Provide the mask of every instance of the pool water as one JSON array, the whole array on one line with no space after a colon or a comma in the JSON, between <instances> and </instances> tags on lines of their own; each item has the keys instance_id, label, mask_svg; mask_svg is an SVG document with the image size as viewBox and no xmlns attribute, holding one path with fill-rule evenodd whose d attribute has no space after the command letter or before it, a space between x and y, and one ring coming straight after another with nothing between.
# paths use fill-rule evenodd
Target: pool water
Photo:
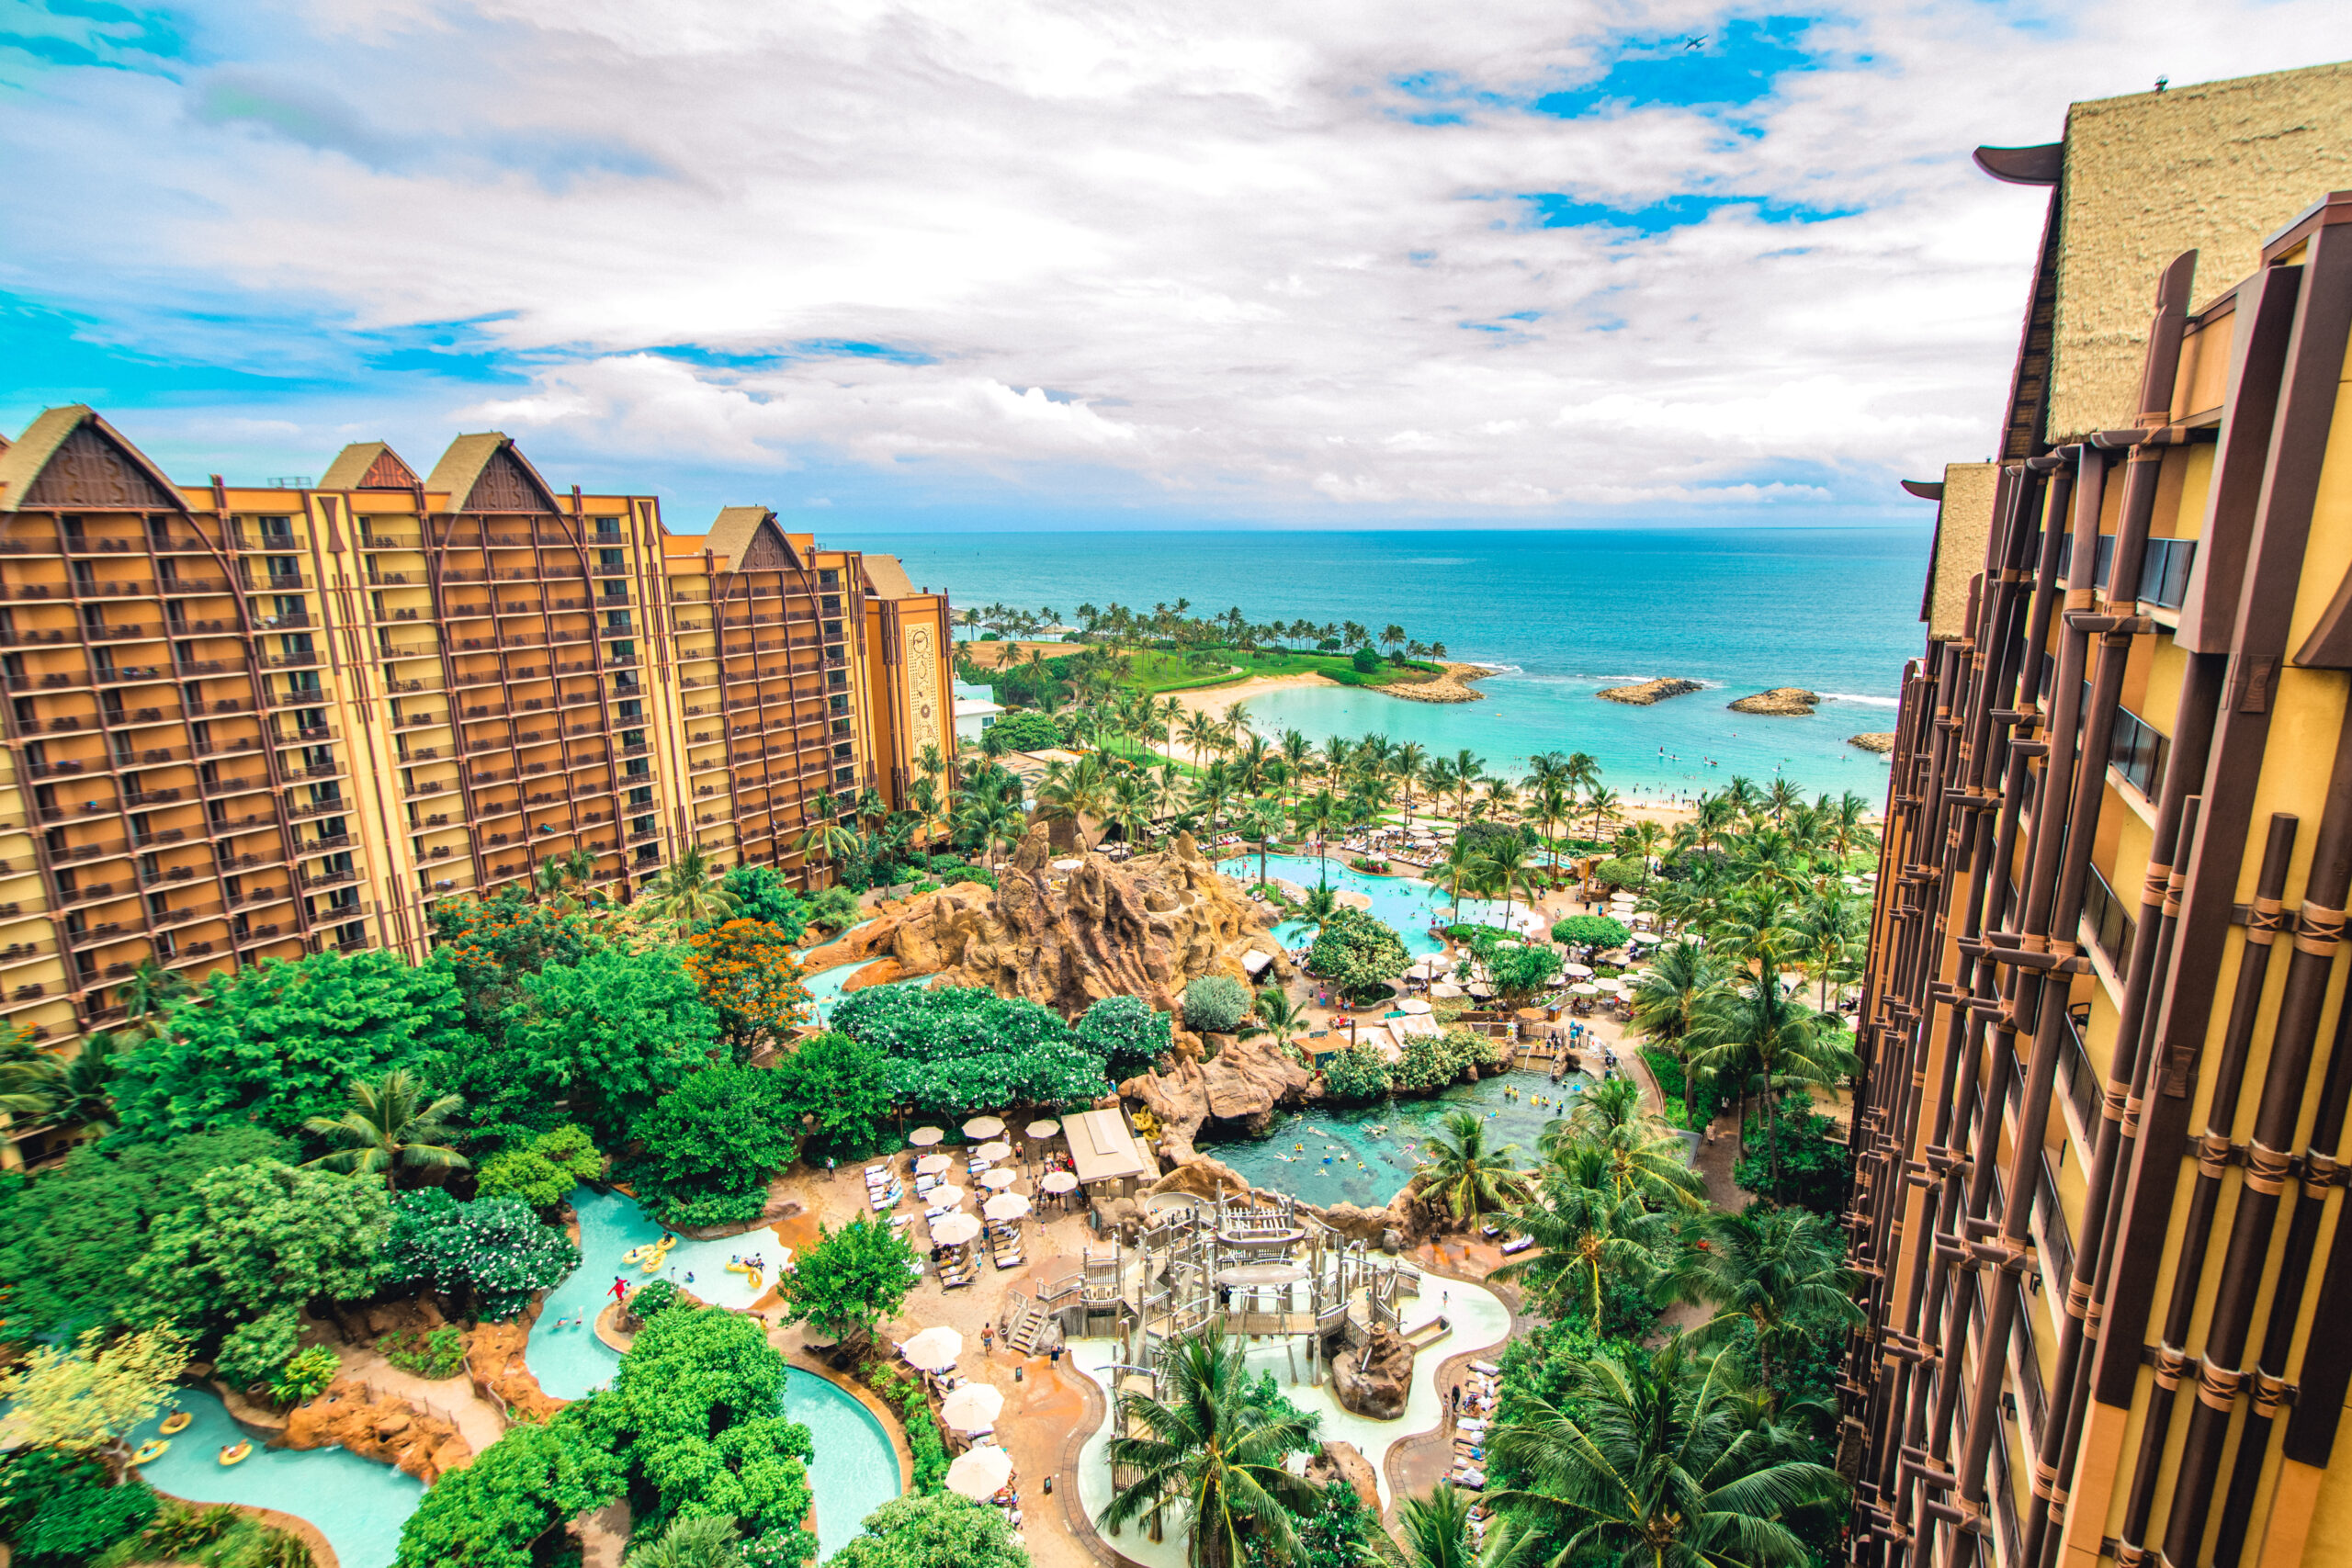
<instances>
[{"instance_id":1,"label":"pool water","mask_svg":"<svg viewBox=\"0 0 2352 1568\"><path fill-rule=\"evenodd\" d=\"M899 1495L899 1461L881 1422L855 1398L823 1377L791 1367L785 1399L786 1416L809 1429L814 1454L809 1463L820 1559L829 1559L858 1534L865 1517Z\"/></svg>"},{"instance_id":2,"label":"pool water","mask_svg":"<svg viewBox=\"0 0 2352 1568\"><path fill-rule=\"evenodd\" d=\"M256 1441L250 1456L233 1467L218 1463L219 1450L245 1438L217 1396L200 1389L182 1388L175 1395L176 1404L193 1416L191 1425L168 1439L172 1447L141 1472L158 1490L198 1503L232 1503L275 1508L308 1520L325 1535L343 1568L388 1568L396 1559L401 1528L424 1495L424 1484L391 1466L364 1459L340 1448L300 1451L267 1449ZM157 1437L161 1416L133 1433L134 1444Z\"/></svg>"},{"instance_id":3,"label":"pool water","mask_svg":"<svg viewBox=\"0 0 2352 1568\"><path fill-rule=\"evenodd\" d=\"M1453 924L1455 902L1443 887L1409 877L1372 875L1350 869L1339 855L1322 861L1314 856L1277 854L1266 856L1266 875L1311 888L1327 876L1332 888L1363 894L1371 902L1370 913L1396 931L1408 953L1419 959L1442 952L1444 942L1430 931L1431 925ZM1464 897L1459 905L1462 922L1503 925L1506 907L1502 902ZM1220 870L1247 886L1258 880L1258 856L1251 854L1220 862ZM1306 921L1290 921L1274 927L1275 938L1288 947L1305 945L1313 929ZM1509 909L1523 917L1527 905L1514 900Z\"/></svg>"},{"instance_id":4,"label":"pool water","mask_svg":"<svg viewBox=\"0 0 2352 1568\"><path fill-rule=\"evenodd\" d=\"M1421 1141L1442 1131L1445 1115L1468 1110L1486 1119L1487 1145L1517 1145L1515 1158L1523 1167L1535 1163L1537 1139L1546 1124L1566 1113L1591 1079L1576 1073L1555 1087L1543 1072L1512 1072L1453 1086L1426 1099L1397 1099L1350 1110L1320 1106L1278 1118L1265 1137L1218 1144L1204 1137L1199 1147L1227 1164L1255 1187L1283 1192L1321 1207L1342 1201L1373 1208L1384 1206L1408 1183L1416 1167Z\"/></svg>"},{"instance_id":5,"label":"pool water","mask_svg":"<svg viewBox=\"0 0 2352 1568\"><path fill-rule=\"evenodd\" d=\"M843 983L873 960L868 959L837 965L803 976L803 984L810 995L816 1014L820 1021L829 1021L835 1004L842 998ZM926 974L882 983L884 987L894 987L928 984L935 976Z\"/></svg>"}]
</instances>

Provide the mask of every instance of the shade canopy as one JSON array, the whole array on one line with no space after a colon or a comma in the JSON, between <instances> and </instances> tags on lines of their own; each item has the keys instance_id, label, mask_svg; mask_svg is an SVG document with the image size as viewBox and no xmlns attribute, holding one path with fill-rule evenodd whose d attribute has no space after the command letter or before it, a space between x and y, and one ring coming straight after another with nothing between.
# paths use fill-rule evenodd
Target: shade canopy
<instances>
[{"instance_id":1,"label":"shade canopy","mask_svg":"<svg viewBox=\"0 0 2352 1568\"><path fill-rule=\"evenodd\" d=\"M944 1137L944 1130L934 1127L922 1127L915 1130L909 1134L909 1144L920 1147L926 1147L939 1144Z\"/></svg>"},{"instance_id":2,"label":"shade canopy","mask_svg":"<svg viewBox=\"0 0 2352 1568\"><path fill-rule=\"evenodd\" d=\"M1567 987L1569 995L1583 997L1594 997L1600 994L1600 988L1598 985L1589 982L1582 982Z\"/></svg>"},{"instance_id":3,"label":"shade canopy","mask_svg":"<svg viewBox=\"0 0 2352 1568\"><path fill-rule=\"evenodd\" d=\"M1428 1014L1431 1010L1430 1002L1420 998L1408 998L1399 1003L1399 1010L1408 1015Z\"/></svg>"},{"instance_id":4,"label":"shade canopy","mask_svg":"<svg viewBox=\"0 0 2352 1568\"><path fill-rule=\"evenodd\" d=\"M1460 987L1451 982L1442 981L1430 986L1430 997L1438 998L1458 998L1464 994Z\"/></svg>"},{"instance_id":5,"label":"shade canopy","mask_svg":"<svg viewBox=\"0 0 2352 1568\"><path fill-rule=\"evenodd\" d=\"M1064 1170L1056 1170L1048 1173L1041 1179L1039 1186L1045 1191L1050 1193L1065 1193L1075 1190L1078 1185L1078 1179L1073 1173Z\"/></svg>"},{"instance_id":6,"label":"shade canopy","mask_svg":"<svg viewBox=\"0 0 2352 1568\"><path fill-rule=\"evenodd\" d=\"M915 1169L918 1174L934 1176L945 1173L952 1166L952 1159L944 1154L931 1154L922 1156L916 1161Z\"/></svg>"},{"instance_id":7,"label":"shade canopy","mask_svg":"<svg viewBox=\"0 0 2352 1568\"><path fill-rule=\"evenodd\" d=\"M959 1207L968 1194L966 1189L951 1183L939 1186L924 1196L927 1207Z\"/></svg>"},{"instance_id":8,"label":"shade canopy","mask_svg":"<svg viewBox=\"0 0 2352 1568\"><path fill-rule=\"evenodd\" d=\"M981 1234L982 1226L978 1218L970 1214L959 1213L943 1216L931 1224L930 1230L933 1241L950 1245L961 1245L972 1241Z\"/></svg>"},{"instance_id":9,"label":"shade canopy","mask_svg":"<svg viewBox=\"0 0 2352 1568\"><path fill-rule=\"evenodd\" d=\"M1590 978L1594 972L1590 966L1577 963L1570 962L1563 964L1562 973L1574 979Z\"/></svg>"},{"instance_id":10,"label":"shade canopy","mask_svg":"<svg viewBox=\"0 0 2352 1568\"><path fill-rule=\"evenodd\" d=\"M1119 1110L1078 1111L1065 1118L1069 1144L1080 1182L1085 1183L1157 1174L1157 1162L1149 1158L1136 1142Z\"/></svg>"},{"instance_id":11,"label":"shade canopy","mask_svg":"<svg viewBox=\"0 0 2352 1568\"><path fill-rule=\"evenodd\" d=\"M1030 1199L1021 1194L1008 1191L997 1193L987 1200L982 1206L982 1212L988 1220L1001 1222L1020 1219L1031 1212Z\"/></svg>"},{"instance_id":12,"label":"shade canopy","mask_svg":"<svg viewBox=\"0 0 2352 1568\"><path fill-rule=\"evenodd\" d=\"M999 1447L972 1449L957 1458L949 1468L945 1480L949 1489L963 1496L978 1501L986 1501L1005 1486L1012 1473L1012 1462L1010 1453Z\"/></svg>"},{"instance_id":13,"label":"shade canopy","mask_svg":"<svg viewBox=\"0 0 2352 1568\"><path fill-rule=\"evenodd\" d=\"M979 1184L995 1190L1001 1190L1012 1186L1018 1179L1017 1173L1007 1168L998 1168L981 1172L977 1179Z\"/></svg>"},{"instance_id":14,"label":"shade canopy","mask_svg":"<svg viewBox=\"0 0 2352 1568\"><path fill-rule=\"evenodd\" d=\"M946 1426L960 1432L976 1433L991 1431L1004 1405L1003 1393L993 1384L974 1382L952 1390L941 1404L940 1417Z\"/></svg>"},{"instance_id":15,"label":"shade canopy","mask_svg":"<svg viewBox=\"0 0 2352 1568\"><path fill-rule=\"evenodd\" d=\"M1030 1122L1025 1129L1026 1136L1035 1139L1051 1138L1060 1131L1060 1122L1053 1119L1046 1119Z\"/></svg>"},{"instance_id":16,"label":"shade canopy","mask_svg":"<svg viewBox=\"0 0 2352 1568\"><path fill-rule=\"evenodd\" d=\"M1011 1145L1000 1140L982 1144L972 1151L974 1157L989 1161L1000 1161L1010 1157L1012 1152Z\"/></svg>"},{"instance_id":17,"label":"shade canopy","mask_svg":"<svg viewBox=\"0 0 2352 1568\"><path fill-rule=\"evenodd\" d=\"M1001 1119L991 1116L985 1116L971 1120L963 1124L962 1131L967 1138L976 1141L980 1141L999 1137L1004 1131L1004 1124Z\"/></svg>"},{"instance_id":18,"label":"shade canopy","mask_svg":"<svg viewBox=\"0 0 2352 1568\"><path fill-rule=\"evenodd\" d=\"M909 1364L923 1371L943 1371L955 1365L963 1348L963 1337L956 1329L944 1325L938 1325L919 1332L899 1347L901 1354Z\"/></svg>"},{"instance_id":19,"label":"shade canopy","mask_svg":"<svg viewBox=\"0 0 2352 1568\"><path fill-rule=\"evenodd\" d=\"M1216 1272L1216 1282L1224 1285L1241 1288L1283 1286L1305 1280L1308 1276L1305 1266L1290 1263L1255 1263L1229 1267Z\"/></svg>"}]
</instances>

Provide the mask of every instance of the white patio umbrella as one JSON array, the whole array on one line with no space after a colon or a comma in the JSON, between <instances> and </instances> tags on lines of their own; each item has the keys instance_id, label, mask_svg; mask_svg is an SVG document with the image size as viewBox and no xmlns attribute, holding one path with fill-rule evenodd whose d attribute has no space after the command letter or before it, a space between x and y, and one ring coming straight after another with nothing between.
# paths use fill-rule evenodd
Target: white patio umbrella
<instances>
[{"instance_id":1,"label":"white patio umbrella","mask_svg":"<svg viewBox=\"0 0 2352 1568\"><path fill-rule=\"evenodd\" d=\"M1430 1004L1426 1000L1419 998L1408 998L1399 1003L1399 1010L1409 1015L1429 1014L1431 1010Z\"/></svg>"},{"instance_id":2,"label":"white patio umbrella","mask_svg":"<svg viewBox=\"0 0 2352 1568\"><path fill-rule=\"evenodd\" d=\"M967 1122L961 1129L965 1136L976 1142L999 1137L1004 1132L1004 1124L1001 1119L991 1116L984 1116Z\"/></svg>"},{"instance_id":3,"label":"white patio umbrella","mask_svg":"<svg viewBox=\"0 0 2352 1568\"><path fill-rule=\"evenodd\" d=\"M1025 1129L1026 1136L1035 1139L1049 1138L1059 1133L1061 1125L1057 1120L1046 1119L1030 1122Z\"/></svg>"},{"instance_id":4,"label":"white patio umbrella","mask_svg":"<svg viewBox=\"0 0 2352 1568\"><path fill-rule=\"evenodd\" d=\"M993 1141L979 1145L973 1152L974 1157L992 1162L1006 1159L1012 1156L1012 1150L1009 1144L1001 1141Z\"/></svg>"},{"instance_id":5,"label":"white patio umbrella","mask_svg":"<svg viewBox=\"0 0 2352 1568\"><path fill-rule=\"evenodd\" d=\"M918 1174L933 1176L943 1174L952 1168L952 1158L944 1154L932 1154L923 1156L916 1161L915 1169Z\"/></svg>"},{"instance_id":6,"label":"white patio umbrella","mask_svg":"<svg viewBox=\"0 0 2352 1568\"><path fill-rule=\"evenodd\" d=\"M925 1195L926 1205L930 1207L959 1207L968 1194L966 1189L953 1184L942 1184Z\"/></svg>"},{"instance_id":7,"label":"white patio umbrella","mask_svg":"<svg viewBox=\"0 0 2352 1568\"><path fill-rule=\"evenodd\" d=\"M940 1414L942 1420L951 1428L960 1432L978 1433L992 1431L1005 1402L1002 1392L992 1384L973 1382L952 1391L943 1402Z\"/></svg>"},{"instance_id":8,"label":"white patio umbrella","mask_svg":"<svg viewBox=\"0 0 2352 1568\"><path fill-rule=\"evenodd\" d=\"M1597 984L1588 981L1570 986L1567 989L1569 995L1583 997L1593 997L1600 994L1601 988Z\"/></svg>"},{"instance_id":9,"label":"white patio umbrella","mask_svg":"<svg viewBox=\"0 0 2352 1568\"><path fill-rule=\"evenodd\" d=\"M1460 998L1464 993L1460 987L1451 982L1442 981L1431 985L1430 996L1436 998Z\"/></svg>"},{"instance_id":10,"label":"white patio umbrella","mask_svg":"<svg viewBox=\"0 0 2352 1568\"><path fill-rule=\"evenodd\" d=\"M1017 1172L1001 1168L996 1168L980 1173L978 1179L979 1184L1000 1191L1013 1185L1018 1179Z\"/></svg>"},{"instance_id":11,"label":"white patio umbrella","mask_svg":"<svg viewBox=\"0 0 2352 1568\"><path fill-rule=\"evenodd\" d=\"M1031 1210L1030 1200L1022 1194L1007 1191L998 1193L988 1199L982 1206L982 1211L987 1219L1000 1222L1016 1220L1029 1213Z\"/></svg>"},{"instance_id":12,"label":"white patio umbrella","mask_svg":"<svg viewBox=\"0 0 2352 1568\"><path fill-rule=\"evenodd\" d=\"M927 1147L939 1144L945 1135L941 1129L934 1127L922 1127L915 1130L909 1134L909 1144L918 1147Z\"/></svg>"},{"instance_id":13,"label":"white patio umbrella","mask_svg":"<svg viewBox=\"0 0 2352 1568\"><path fill-rule=\"evenodd\" d=\"M1590 977L1594 972L1590 966L1579 963L1568 962L1562 964L1562 973L1573 978L1581 979Z\"/></svg>"},{"instance_id":14,"label":"white patio umbrella","mask_svg":"<svg viewBox=\"0 0 2352 1568\"><path fill-rule=\"evenodd\" d=\"M958 1331L944 1325L937 1325L916 1334L899 1347L902 1357L912 1366L923 1371L943 1371L954 1366L960 1356L963 1346L963 1337Z\"/></svg>"},{"instance_id":15,"label":"white patio umbrella","mask_svg":"<svg viewBox=\"0 0 2352 1568\"><path fill-rule=\"evenodd\" d=\"M958 1213L944 1216L931 1224L930 1230L933 1241L949 1245L961 1245L976 1239L981 1233L983 1227L978 1218L967 1213Z\"/></svg>"},{"instance_id":16,"label":"white patio umbrella","mask_svg":"<svg viewBox=\"0 0 2352 1568\"><path fill-rule=\"evenodd\" d=\"M1078 1178L1071 1172L1061 1170L1048 1172L1041 1180L1038 1186L1046 1192L1058 1194L1074 1190L1079 1185Z\"/></svg>"},{"instance_id":17,"label":"white patio umbrella","mask_svg":"<svg viewBox=\"0 0 2352 1568\"><path fill-rule=\"evenodd\" d=\"M957 1458L950 1467L945 1479L949 1489L963 1496L978 1501L986 1501L1005 1486L1011 1475L1012 1461L1009 1452L1000 1448L972 1449Z\"/></svg>"}]
</instances>

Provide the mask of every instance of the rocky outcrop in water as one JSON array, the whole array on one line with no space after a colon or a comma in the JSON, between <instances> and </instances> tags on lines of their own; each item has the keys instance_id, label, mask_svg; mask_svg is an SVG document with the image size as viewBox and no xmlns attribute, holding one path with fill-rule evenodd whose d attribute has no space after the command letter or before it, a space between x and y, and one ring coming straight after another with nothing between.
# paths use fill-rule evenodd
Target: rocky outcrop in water
<instances>
[{"instance_id":1,"label":"rocky outcrop in water","mask_svg":"<svg viewBox=\"0 0 2352 1568\"><path fill-rule=\"evenodd\" d=\"M1193 1141L1209 1119L1236 1123L1252 1136L1264 1134L1277 1112L1302 1104L1317 1092L1315 1074L1285 1051L1263 1036L1225 1043L1210 1060L1178 1049L1167 1072L1149 1070L1119 1085L1122 1096L1148 1109L1159 1125L1159 1148L1167 1157L1180 1163L1193 1158Z\"/></svg>"},{"instance_id":2,"label":"rocky outcrop in water","mask_svg":"<svg viewBox=\"0 0 2352 1568\"><path fill-rule=\"evenodd\" d=\"M908 976L936 976L947 985L987 987L1074 1016L1102 997L1130 994L1171 1012L1185 984L1208 974L1221 974L1252 985L1241 957L1255 951L1270 960L1263 977L1287 978L1293 966L1255 910L1185 834L1163 851L1115 863L1098 854L1061 854L1047 824L1032 827L991 890L979 884L961 884L897 907L885 904L869 924L808 955L804 965L811 971L847 962L867 962L850 986Z\"/></svg>"},{"instance_id":3,"label":"rocky outcrop in water","mask_svg":"<svg viewBox=\"0 0 2352 1568\"><path fill-rule=\"evenodd\" d=\"M1634 705L1651 705L1660 701L1703 689L1702 682L1681 678L1658 678L1635 684L1599 690L1595 694L1601 699Z\"/></svg>"},{"instance_id":4,"label":"rocky outcrop in water","mask_svg":"<svg viewBox=\"0 0 2352 1568\"><path fill-rule=\"evenodd\" d=\"M1879 754L1889 754L1894 748L1897 739L1896 732L1873 732L1849 737L1848 744Z\"/></svg>"},{"instance_id":5,"label":"rocky outcrop in water","mask_svg":"<svg viewBox=\"0 0 2352 1568\"><path fill-rule=\"evenodd\" d=\"M361 1457L390 1463L429 1485L445 1473L470 1463L474 1450L452 1424L419 1410L402 1399L378 1396L358 1378L339 1378L322 1394L288 1412L285 1430L275 1445L297 1450L339 1446Z\"/></svg>"},{"instance_id":6,"label":"rocky outcrop in water","mask_svg":"<svg viewBox=\"0 0 2352 1568\"><path fill-rule=\"evenodd\" d=\"M1334 1395L1342 1407L1371 1419L1394 1420L1404 1415L1416 1353L1391 1327L1375 1325L1363 1348L1344 1349L1331 1360Z\"/></svg>"},{"instance_id":7,"label":"rocky outcrop in water","mask_svg":"<svg viewBox=\"0 0 2352 1568\"><path fill-rule=\"evenodd\" d=\"M1770 690L1736 700L1727 705L1732 711L1747 714L1789 716L1805 716L1813 714L1821 699L1818 694L1802 688L1783 687Z\"/></svg>"},{"instance_id":8,"label":"rocky outcrop in water","mask_svg":"<svg viewBox=\"0 0 2352 1568\"><path fill-rule=\"evenodd\" d=\"M545 1420L567 1403L546 1393L526 1364L525 1350L530 1326L540 1309L535 1306L523 1319L509 1323L484 1323L467 1333L467 1368L477 1391L499 1404L513 1418Z\"/></svg>"}]
</instances>

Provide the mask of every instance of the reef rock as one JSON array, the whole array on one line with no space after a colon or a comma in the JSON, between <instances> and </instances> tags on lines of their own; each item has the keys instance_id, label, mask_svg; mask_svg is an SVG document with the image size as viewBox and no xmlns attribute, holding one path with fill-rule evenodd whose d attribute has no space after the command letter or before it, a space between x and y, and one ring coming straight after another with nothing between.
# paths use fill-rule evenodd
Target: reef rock
<instances>
[{"instance_id":1,"label":"reef rock","mask_svg":"<svg viewBox=\"0 0 2352 1568\"><path fill-rule=\"evenodd\" d=\"M308 1450L338 1445L364 1458L390 1462L429 1485L445 1473L470 1463L474 1450L452 1424L419 1410L403 1400L376 1395L359 1378L339 1378L320 1396L290 1411L278 1447Z\"/></svg>"},{"instance_id":2,"label":"reef rock","mask_svg":"<svg viewBox=\"0 0 2352 1568\"><path fill-rule=\"evenodd\" d=\"M1634 705L1651 705L1660 701L1703 689L1702 682L1680 678L1658 678L1635 684L1599 690L1595 694L1601 699Z\"/></svg>"},{"instance_id":3,"label":"reef rock","mask_svg":"<svg viewBox=\"0 0 2352 1568\"><path fill-rule=\"evenodd\" d=\"M1880 754L1891 753L1895 745L1897 737L1895 732L1872 732L1849 737L1848 744Z\"/></svg>"},{"instance_id":4,"label":"reef rock","mask_svg":"<svg viewBox=\"0 0 2352 1568\"><path fill-rule=\"evenodd\" d=\"M1159 1148L1180 1164L1193 1157L1193 1143L1208 1119L1237 1122L1251 1135L1261 1135L1269 1128L1276 1111L1303 1102L1315 1087L1315 1075L1266 1036L1224 1043L1212 1059L1200 1059L1179 1052L1167 1073L1151 1069L1120 1085L1121 1094L1148 1108L1160 1128Z\"/></svg>"},{"instance_id":5,"label":"reef rock","mask_svg":"<svg viewBox=\"0 0 2352 1568\"><path fill-rule=\"evenodd\" d=\"M1152 1185L1146 1197L1175 1193L1213 1200L1223 1198L1247 1199L1251 1190L1250 1184L1229 1167L1211 1157L1197 1155L1187 1158Z\"/></svg>"},{"instance_id":6,"label":"reef rock","mask_svg":"<svg viewBox=\"0 0 2352 1568\"><path fill-rule=\"evenodd\" d=\"M1777 688L1736 700L1727 705L1732 711L1747 714L1789 716L1811 716L1821 700L1818 694L1801 688Z\"/></svg>"},{"instance_id":7,"label":"reef rock","mask_svg":"<svg viewBox=\"0 0 2352 1568\"><path fill-rule=\"evenodd\" d=\"M935 975L949 985L987 987L1074 1016L1101 998L1131 994L1171 1013L1186 983L1212 973L1251 983L1241 958L1251 952L1266 954L1272 977L1285 978L1293 966L1258 912L1184 834L1167 850L1118 863L1090 853L1067 874L1052 868L1059 854L1048 823L1033 826L1000 874L998 889L963 883L901 905L884 905L868 925L807 956L809 970L847 962L867 962L852 984L874 984L885 977Z\"/></svg>"},{"instance_id":8,"label":"reef rock","mask_svg":"<svg viewBox=\"0 0 2352 1568\"><path fill-rule=\"evenodd\" d=\"M1416 1352L1391 1327L1375 1325L1365 1347L1342 1350L1332 1361L1334 1394L1343 1408L1373 1419L1394 1420L1404 1415Z\"/></svg>"},{"instance_id":9,"label":"reef rock","mask_svg":"<svg viewBox=\"0 0 2352 1568\"><path fill-rule=\"evenodd\" d=\"M512 1323L483 1323L467 1334L467 1370L478 1392L501 1405L513 1417L544 1421L567 1403L544 1393L526 1363L524 1351L530 1326L539 1309L535 1307L525 1318Z\"/></svg>"}]
</instances>

